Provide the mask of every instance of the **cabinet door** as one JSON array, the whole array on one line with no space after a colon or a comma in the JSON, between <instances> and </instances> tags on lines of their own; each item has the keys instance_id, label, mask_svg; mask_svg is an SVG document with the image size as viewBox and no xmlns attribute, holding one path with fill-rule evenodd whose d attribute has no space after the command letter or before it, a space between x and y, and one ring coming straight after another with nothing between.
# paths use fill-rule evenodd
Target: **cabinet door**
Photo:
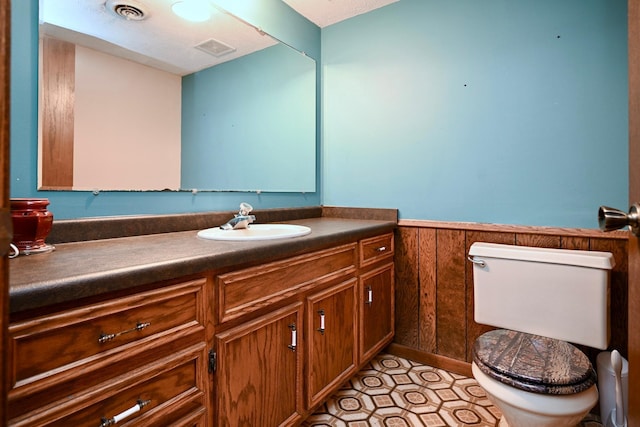
<instances>
[{"instance_id":1,"label":"cabinet door","mask_svg":"<svg viewBox=\"0 0 640 427\"><path fill-rule=\"evenodd\" d=\"M296 303L216 335L217 358L218 362L216 377L218 409L217 414L218 426L247 427L257 426L268 427L283 425L291 425L299 421L303 410L302 405L301 376L303 351L297 347L302 338L302 303Z\"/></svg>"},{"instance_id":2,"label":"cabinet door","mask_svg":"<svg viewBox=\"0 0 640 427\"><path fill-rule=\"evenodd\" d=\"M355 372L357 365L357 346L356 279L352 278L326 290L312 295L307 300L307 328L308 350L307 358L308 362L307 391L308 407L312 407L323 400Z\"/></svg>"},{"instance_id":3,"label":"cabinet door","mask_svg":"<svg viewBox=\"0 0 640 427\"><path fill-rule=\"evenodd\" d=\"M394 267L392 263L360 275L360 295L361 301L360 308L360 349L361 361L370 359L392 340L394 333Z\"/></svg>"}]
</instances>

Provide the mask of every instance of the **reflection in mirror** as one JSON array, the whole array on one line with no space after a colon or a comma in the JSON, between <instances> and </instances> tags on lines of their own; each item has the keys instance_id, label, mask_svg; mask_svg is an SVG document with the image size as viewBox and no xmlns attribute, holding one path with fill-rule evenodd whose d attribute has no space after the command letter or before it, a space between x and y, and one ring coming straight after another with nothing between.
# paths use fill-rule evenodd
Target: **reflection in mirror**
<instances>
[{"instance_id":1,"label":"reflection in mirror","mask_svg":"<svg viewBox=\"0 0 640 427\"><path fill-rule=\"evenodd\" d=\"M299 54L292 55L290 47L280 44L235 60L188 76L183 79L182 176L182 188L209 188L210 183L215 183L216 189L263 190L267 185L269 191L302 191L313 192L315 188L315 148L313 142L315 138L315 97L308 96L315 86L315 65L309 70L309 59Z\"/></svg>"},{"instance_id":2,"label":"reflection in mirror","mask_svg":"<svg viewBox=\"0 0 640 427\"><path fill-rule=\"evenodd\" d=\"M39 188L71 190L190 190L315 192L315 100L316 82L314 61L230 15L210 6L211 19L200 23L189 23L171 14L171 0L148 2L152 10L139 1L129 2L140 14L123 20L111 7L122 6L123 1L85 0L41 0L40 18L41 48L39 136Z\"/></svg>"}]
</instances>

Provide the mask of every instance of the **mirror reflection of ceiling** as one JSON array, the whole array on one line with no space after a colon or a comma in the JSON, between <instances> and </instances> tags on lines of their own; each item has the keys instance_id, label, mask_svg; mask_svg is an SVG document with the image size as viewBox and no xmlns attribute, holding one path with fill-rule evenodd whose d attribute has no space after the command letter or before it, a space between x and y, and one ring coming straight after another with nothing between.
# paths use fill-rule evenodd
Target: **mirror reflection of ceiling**
<instances>
[{"instance_id":1,"label":"mirror reflection of ceiling","mask_svg":"<svg viewBox=\"0 0 640 427\"><path fill-rule=\"evenodd\" d=\"M201 22L188 22L173 13L172 6L179 0L59 0L47 2L40 0L40 30L44 34L148 65L178 75L186 75L240 57L276 44L275 40L248 25L239 29L237 19L217 8L212 0L187 0L201 2L211 15L209 19ZM323 27L378 8L399 0L282 0L288 5L318 26Z\"/></svg>"},{"instance_id":2,"label":"mirror reflection of ceiling","mask_svg":"<svg viewBox=\"0 0 640 427\"><path fill-rule=\"evenodd\" d=\"M201 22L189 22L172 13L172 6L178 0L105 0L64 0L46 1L40 0L40 30L43 34L131 60L178 75L186 75L254 52L276 44L276 40L248 25L239 25L236 18L214 7L212 2L205 0L203 4L211 15L209 19Z\"/></svg>"},{"instance_id":3,"label":"mirror reflection of ceiling","mask_svg":"<svg viewBox=\"0 0 640 427\"><path fill-rule=\"evenodd\" d=\"M370 11L398 1L399 0L295 0L281 0L321 28Z\"/></svg>"}]
</instances>

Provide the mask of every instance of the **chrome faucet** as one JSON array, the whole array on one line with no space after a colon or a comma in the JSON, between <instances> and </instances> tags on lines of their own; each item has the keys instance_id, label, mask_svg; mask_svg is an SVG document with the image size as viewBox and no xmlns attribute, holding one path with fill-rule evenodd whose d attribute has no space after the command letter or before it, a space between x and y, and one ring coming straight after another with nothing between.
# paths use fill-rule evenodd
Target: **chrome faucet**
<instances>
[{"instance_id":1,"label":"chrome faucet","mask_svg":"<svg viewBox=\"0 0 640 427\"><path fill-rule=\"evenodd\" d=\"M225 224L221 225L220 229L226 230L239 229L244 229L248 228L250 223L253 223L256 219L254 215L248 215L254 209L250 204L243 202L240 205L240 209L239 213L234 215L234 217Z\"/></svg>"}]
</instances>

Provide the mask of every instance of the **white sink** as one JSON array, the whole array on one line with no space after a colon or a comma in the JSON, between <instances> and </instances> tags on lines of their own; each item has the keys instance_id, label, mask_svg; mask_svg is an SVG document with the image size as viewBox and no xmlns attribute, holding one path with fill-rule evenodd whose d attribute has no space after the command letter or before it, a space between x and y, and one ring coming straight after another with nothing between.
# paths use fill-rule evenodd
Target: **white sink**
<instances>
[{"instance_id":1,"label":"white sink","mask_svg":"<svg viewBox=\"0 0 640 427\"><path fill-rule=\"evenodd\" d=\"M305 226L289 224L251 224L247 229L238 229L224 230L218 227L211 228L199 231L197 234L199 238L214 240L237 241L246 241L269 240L297 237L311 233L311 229Z\"/></svg>"}]
</instances>

